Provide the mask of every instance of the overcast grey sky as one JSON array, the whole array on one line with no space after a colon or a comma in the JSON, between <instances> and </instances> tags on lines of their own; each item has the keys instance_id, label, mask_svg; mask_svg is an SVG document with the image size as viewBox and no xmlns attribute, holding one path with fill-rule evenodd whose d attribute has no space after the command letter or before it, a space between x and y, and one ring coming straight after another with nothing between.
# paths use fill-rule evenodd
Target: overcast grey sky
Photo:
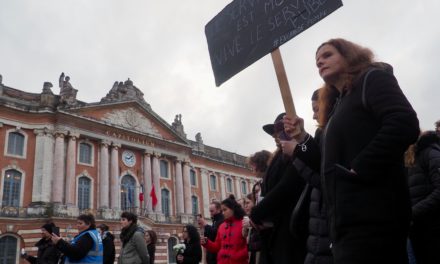
<instances>
[{"instance_id":1,"label":"overcast grey sky","mask_svg":"<svg viewBox=\"0 0 440 264\"><path fill-rule=\"evenodd\" d=\"M262 149L274 150L273 140L262 131L261 126L272 121L284 109L270 55L264 57L219 87L215 87L204 30L204 25L226 6L231 1L217 0L156 1L140 0L121 1L111 0L0 0L0 71L5 85L30 92L41 93L44 81L53 82L53 91L59 94L58 77L62 71L71 77L71 83L78 91L78 99L88 102L99 101L111 88L115 81L124 81L129 77L144 93L145 100L150 103L154 111L170 123L179 112L189 139L194 139L196 133L201 132L205 144L246 155ZM422 129L433 129L433 123L440 118L440 90L438 86L440 30L440 0L391 0L343 1L344 6L282 46L281 51L288 76L298 115L304 117L308 131L314 131L310 101L311 93L323 83L315 67L314 54L320 43L334 37L343 37L370 48L375 52L377 59L392 64L399 83L418 114Z\"/></svg>"}]
</instances>

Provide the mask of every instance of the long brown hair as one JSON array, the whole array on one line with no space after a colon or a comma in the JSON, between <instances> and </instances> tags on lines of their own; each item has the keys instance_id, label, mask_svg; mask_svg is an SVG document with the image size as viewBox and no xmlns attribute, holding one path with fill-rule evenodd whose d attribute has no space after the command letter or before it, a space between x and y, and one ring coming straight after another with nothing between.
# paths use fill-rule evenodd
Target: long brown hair
<instances>
[{"instance_id":1,"label":"long brown hair","mask_svg":"<svg viewBox=\"0 0 440 264\"><path fill-rule=\"evenodd\" d=\"M373 52L369 49L344 39L341 38L331 39L321 44L318 48L316 54L323 45L330 45L334 47L346 61L347 65L347 71L342 75L344 87L343 87L344 91L350 92L355 81L372 65L374 56ZM325 126L329 119L329 115L332 110L338 94L336 88L326 83L320 91L319 96L319 103L318 122L321 127Z\"/></svg>"}]
</instances>

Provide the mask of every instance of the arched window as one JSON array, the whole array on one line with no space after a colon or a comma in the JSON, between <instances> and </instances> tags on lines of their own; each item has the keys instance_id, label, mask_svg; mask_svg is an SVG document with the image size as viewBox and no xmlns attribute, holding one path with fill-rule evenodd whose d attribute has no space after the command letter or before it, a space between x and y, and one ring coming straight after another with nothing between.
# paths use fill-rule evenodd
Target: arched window
<instances>
[{"instance_id":1,"label":"arched window","mask_svg":"<svg viewBox=\"0 0 440 264\"><path fill-rule=\"evenodd\" d=\"M91 199L91 181L88 177L83 176L78 179L78 209L83 210L91 208L90 203Z\"/></svg>"},{"instance_id":2,"label":"arched window","mask_svg":"<svg viewBox=\"0 0 440 264\"><path fill-rule=\"evenodd\" d=\"M4 177L3 190L2 205L5 206L19 207L20 205L20 201L21 185L22 175L19 171L12 169L6 171Z\"/></svg>"},{"instance_id":3,"label":"arched window","mask_svg":"<svg viewBox=\"0 0 440 264\"><path fill-rule=\"evenodd\" d=\"M22 134L18 132L10 132L8 135L8 141L7 154L19 156L23 156L24 154L24 150L25 136Z\"/></svg>"},{"instance_id":4,"label":"arched window","mask_svg":"<svg viewBox=\"0 0 440 264\"><path fill-rule=\"evenodd\" d=\"M17 245L18 241L15 237L6 235L0 238L0 263L3 264L13 264L17 263Z\"/></svg>"},{"instance_id":5,"label":"arched window","mask_svg":"<svg viewBox=\"0 0 440 264\"><path fill-rule=\"evenodd\" d=\"M226 186L227 192L232 193L233 191L233 187L232 180L231 178L227 178L226 181Z\"/></svg>"},{"instance_id":6,"label":"arched window","mask_svg":"<svg viewBox=\"0 0 440 264\"><path fill-rule=\"evenodd\" d=\"M165 178L169 178L168 166L168 162L164 160L160 160L160 173L161 177Z\"/></svg>"},{"instance_id":7,"label":"arched window","mask_svg":"<svg viewBox=\"0 0 440 264\"><path fill-rule=\"evenodd\" d=\"M176 238L175 237L172 237L168 238L168 243L167 241L168 247L168 263L173 264L177 263L176 262L176 256L173 248L178 242Z\"/></svg>"},{"instance_id":8,"label":"arched window","mask_svg":"<svg viewBox=\"0 0 440 264\"><path fill-rule=\"evenodd\" d=\"M198 197L194 196L191 197L192 205L192 213L193 215L197 215L199 213L198 204Z\"/></svg>"},{"instance_id":9,"label":"arched window","mask_svg":"<svg viewBox=\"0 0 440 264\"><path fill-rule=\"evenodd\" d=\"M170 194L169 190L166 189L162 189L161 192L162 212L165 216L169 216L170 214Z\"/></svg>"},{"instance_id":10,"label":"arched window","mask_svg":"<svg viewBox=\"0 0 440 264\"><path fill-rule=\"evenodd\" d=\"M243 195L246 195L247 193L247 183L244 181L242 181L241 184L241 191Z\"/></svg>"},{"instance_id":11,"label":"arched window","mask_svg":"<svg viewBox=\"0 0 440 264\"><path fill-rule=\"evenodd\" d=\"M121 209L123 210L127 210L131 208L135 207L135 198L136 192L135 194L136 183L135 179L131 176L130 175L126 175L122 178L121 185Z\"/></svg>"},{"instance_id":12,"label":"arched window","mask_svg":"<svg viewBox=\"0 0 440 264\"><path fill-rule=\"evenodd\" d=\"M197 183L196 174L195 170L192 170L191 168L190 173L190 182L191 186L197 186Z\"/></svg>"},{"instance_id":13,"label":"arched window","mask_svg":"<svg viewBox=\"0 0 440 264\"><path fill-rule=\"evenodd\" d=\"M88 164L92 164L92 146L89 144L84 142L79 144L79 162L81 163Z\"/></svg>"},{"instance_id":14,"label":"arched window","mask_svg":"<svg viewBox=\"0 0 440 264\"><path fill-rule=\"evenodd\" d=\"M211 190L216 191L214 190L218 190L217 189L216 185L217 186L216 176L212 174L210 176L210 186Z\"/></svg>"}]
</instances>

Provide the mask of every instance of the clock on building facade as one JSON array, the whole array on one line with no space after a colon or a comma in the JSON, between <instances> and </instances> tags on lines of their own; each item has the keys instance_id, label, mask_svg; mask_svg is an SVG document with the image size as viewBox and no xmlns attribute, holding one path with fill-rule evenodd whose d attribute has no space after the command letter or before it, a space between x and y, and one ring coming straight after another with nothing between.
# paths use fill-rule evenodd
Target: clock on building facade
<instances>
[{"instance_id":1,"label":"clock on building facade","mask_svg":"<svg viewBox=\"0 0 440 264\"><path fill-rule=\"evenodd\" d=\"M125 150L122 154L122 160L125 165L129 167L133 167L134 166L136 162L136 158L134 153L131 151Z\"/></svg>"}]
</instances>

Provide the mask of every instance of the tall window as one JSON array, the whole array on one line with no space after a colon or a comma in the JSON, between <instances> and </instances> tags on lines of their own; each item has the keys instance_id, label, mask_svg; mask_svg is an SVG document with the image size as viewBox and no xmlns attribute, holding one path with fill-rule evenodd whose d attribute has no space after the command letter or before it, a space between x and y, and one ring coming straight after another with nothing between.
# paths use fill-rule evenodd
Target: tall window
<instances>
[{"instance_id":1,"label":"tall window","mask_svg":"<svg viewBox=\"0 0 440 264\"><path fill-rule=\"evenodd\" d=\"M87 209L91 208L90 204L91 192L91 180L88 178L83 176L79 178L78 183L78 208L81 210Z\"/></svg>"},{"instance_id":2,"label":"tall window","mask_svg":"<svg viewBox=\"0 0 440 264\"><path fill-rule=\"evenodd\" d=\"M190 172L190 182L191 186L196 186L197 184L196 177L196 173L195 171L191 169Z\"/></svg>"},{"instance_id":3,"label":"tall window","mask_svg":"<svg viewBox=\"0 0 440 264\"><path fill-rule=\"evenodd\" d=\"M13 264L17 263L17 258L16 260L17 254L17 238L16 238L12 236L4 236L0 238L0 263L3 264Z\"/></svg>"},{"instance_id":4,"label":"tall window","mask_svg":"<svg viewBox=\"0 0 440 264\"><path fill-rule=\"evenodd\" d=\"M160 163L160 173L161 177L165 178L169 178L168 166L168 162L164 160L161 160Z\"/></svg>"},{"instance_id":5,"label":"tall window","mask_svg":"<svg viewBox=\"0 0 440 264\"><path fill-rule=\"evenodd\" d=\"M25 155L24 154L24 148L25 136L18 132L12 132L8 134L8 143L7 154L21 156Z\"/></svg>"},{"instance_id":6,"label":"tall window","mask_svg":"<svg viewBox=\"0 0 440 264\"><path fill-rule=\"evenodd\" d=\"M198 206L198 198L196 196L192 196L191 198L192 204L192 211L193 215L197 215L199 213Z\"/></svg>"},{"instance_id":7,"label":"tall window","mask_svg":"<svg viewBox=\"0 0 440 264\"><path fill-rule=\"evenodd\" d=\"M170 216L170 194L169 190L165 189L162 189L161 192L162 211L162 213L166 216Z\"/></svg>"},{"instance_id":8,"label":"tall window","mask_svg":"<svg viewBox=\"0 0 440 264\"><path fill-rule=\"evenodd\" d=\"M214 191L217 189L216 185L217 187L216 176L214 175L210 175L210 186L211 190L215 190Z\"/></svg>"},{"instance_id":9,"label":"tall window","mask_svg":"<svg viewBox=\"0 0 440 264\"><path fill-rule=\"evenodd\" d=\"M131 208L135 207L135 194L136 182L134 178L133 177L129 175L125 175L122 179L121 184L121 209L123 210L127 210Z\"/></svg>"},{"instance_id":10,"label":"tall window","mask_svg":"<svg viewBox=\"0 0 440 264\"><path fill-rule=\"evenodd\" d=\"M81 163L88 164L92 164L92 147L90 144L86 143L80 143L79 146L79 162Z\"/></svg>"},{"instance_id":11,"label":"tall window","mask_svg":"<svg viewBox=\"0 0 440 264\"><path fill-rule=\"evenodd\" d=\"M242 194L245 194L243 195L247 194L247 183L244 181L242 181L241 184L241 190Z\"/></svg>"},{"instance_id":12,"label":"tall window","mask_svg":"<svg viewBox=\"0 0 440 264\"><path fill-rule=\"evenodd\" d=\"M226 181L226 186L227 192L232 193L233 191L232 179L231 178L227 178Z\"/></svg>"},{"instance_id":13,"label":"tall window","mask_svg":"<svg viewBox=\"0 0 440 264\"><path fill-rule=\"evenodd\" d=\"M176 258L173 247L176 245L177 245L177 239L174 237L170 237L168 240L168 263L173 264L177 263L176 262Z\"/></svg>"},{"instance_id":14,"label":"tall window","mask_svg":"<svg viewBox=\"0 0 440 264\"><path fill-rule=\"evenodd\" d=\"M6 171L4 177L3 192L2 205L5 206L19 207L20 205L20 201L21 183L22 175L19 171L11 169Z\"/></svg>"}]
</instances>

